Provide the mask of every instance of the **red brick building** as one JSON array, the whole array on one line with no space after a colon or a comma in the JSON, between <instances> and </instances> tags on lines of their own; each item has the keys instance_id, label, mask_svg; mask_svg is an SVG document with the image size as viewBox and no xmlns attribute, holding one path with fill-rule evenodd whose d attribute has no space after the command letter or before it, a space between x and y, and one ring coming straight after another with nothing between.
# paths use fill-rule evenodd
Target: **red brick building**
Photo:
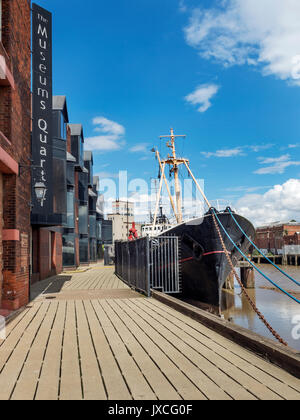
<instances>
[{"instance_id":1,"label":"red brick building","mask_svg":"<svg viewBox=\"0 0 300 420\"><path fill-rule=\"evenodd\" d=\"M270 252L276 255L300 255L300 223L296 222L279 222L267 226L259 227L257 230L256 239L256 243L259 248L265 252Z\"/></svg>"},{"instance_id":2,"label":"red brick building","mask_svg":"<svg viewBox=\"0 0 300 420\"><path fill-rule=\"evenodd\" d=\"M0 309L15 310L27 304L29 296L30 256L31 231L30 226L30 205L31 189L30 164L31 148L30 144L31 116L31 95L30 91L31 77L31 37L30 2L26 0L0 0L0 7Z\"/></svg>"}]
</instances>

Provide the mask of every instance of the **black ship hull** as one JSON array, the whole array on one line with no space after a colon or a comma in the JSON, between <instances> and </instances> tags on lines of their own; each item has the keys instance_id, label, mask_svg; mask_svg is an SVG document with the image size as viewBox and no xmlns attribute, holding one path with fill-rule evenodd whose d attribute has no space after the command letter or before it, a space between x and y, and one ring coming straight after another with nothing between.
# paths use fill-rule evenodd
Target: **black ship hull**
<instances>
[{"instance_id":1,"label":"black ship hull","mask_svg":"<svg viewBox=\"0 0 300 420\"><path fill-rule=\"evenodd\" d=\"M182 279L182 290L184 298L203 303L211 307L220 309L221 305L222 289L227 279L231 272L231 268L222 247L218 233L217 233L211 213L208 213L203 217L177 226L166 232L160 236L176 236L180 238L181 242L181 255L180 259ZM219 219L232 239L239 248L246 254L250 247L250 243L237 226L229 213L225 211L218 214ZM230 241L226 236L222 229L220 230L227 249L230 252L232 261L235 267L242 257ZM235 218L248 236L253 240L255 236L255 229L251 223L245 218L235 214Z\"/></svg>"}]
</instances>

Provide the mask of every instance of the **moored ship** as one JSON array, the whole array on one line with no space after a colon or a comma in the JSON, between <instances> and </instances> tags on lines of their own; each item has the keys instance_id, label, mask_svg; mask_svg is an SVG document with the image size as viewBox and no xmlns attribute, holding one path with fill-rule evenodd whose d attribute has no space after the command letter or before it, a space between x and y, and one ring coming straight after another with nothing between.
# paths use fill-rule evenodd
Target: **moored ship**
<instances>
[{"instance_id":1,"label":"moored ship","mask_svg":"<svg viewBox=\"0 0 300 420\"><path fill-rule=\"evenodd\" d=\"M176 220L176 225L163 232L157 232L156 236L176 236L180 239L181 247L181 269L182 291L184 297L203 303L219 311L221 304L222 289L228 277L233 270L228 261L214 222L213 211L210 204L205 196L191 170L188 159L176 157L175 138L184 136L175 136L172 128L170 136L160 136L169 139L167 146L173 152L165 159L161 159L159 151L155 151L160 168L161 174L160 188L158 194L152 232L155 232L155 226L159 219L158 212L162 188L165 183ZM182 203L179 178L179 168L182 164L186 167L190 176L203 196L209 209L207 213L201 217L183 222ZM233 241L245 254L250 249L250 243L231 217L229 210L219 211L215 210L220 221ZM220 232L234 267L242 257L224 232ZM248 236L253 240L255 236L255 229L251 222L242 216L235 213L235 218ZM176 198L175 204L168 185L165 173L166 166L170 167L170 174L174 175Z\"/></svg>"}]
</instances>

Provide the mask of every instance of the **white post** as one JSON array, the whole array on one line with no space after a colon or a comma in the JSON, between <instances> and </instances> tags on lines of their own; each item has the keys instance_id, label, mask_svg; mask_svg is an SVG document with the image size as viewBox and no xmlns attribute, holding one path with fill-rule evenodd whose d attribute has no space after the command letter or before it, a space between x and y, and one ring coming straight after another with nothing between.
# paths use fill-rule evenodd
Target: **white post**
<instances>
[{"instance_id":1,"label":"white post","mask_svg":"<svg viewBox=\"0 0 300 420\"><path fill-rule=\"evenodd\" d=\"M153 231L156 224L159 207L159 204L161 195L162 187L164 179L164 175L165 169L166 164L164 163L162 172L161 177L159 192L157 196L156 207L154 216L153 227Z\"/></svg>"}]
</instances>

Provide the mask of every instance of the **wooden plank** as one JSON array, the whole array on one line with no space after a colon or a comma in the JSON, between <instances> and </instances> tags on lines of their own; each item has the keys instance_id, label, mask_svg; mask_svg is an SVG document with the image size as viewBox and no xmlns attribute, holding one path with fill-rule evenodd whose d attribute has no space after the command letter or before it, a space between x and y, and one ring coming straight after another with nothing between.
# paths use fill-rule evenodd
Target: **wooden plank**
<instances>
[{"instance_id":1,"label":"wooden plank","mask_svg":"<svg viewBox=\"0 0 300 420\"><path fill-rule=\"evenodd\" d=\"M95 285L95 289L98 290L100 290L102 287L103 283L103 279L104 275L101 274L101 275L97 277L97 284Z\"/></svg>"},{"instance_id":2,"label":"wooden plank","mask_svg":"<svg viewBox=\"0 0 300 420\"><path fill-rule=\"evenodd\" d=\"M205 356L209 361L209 358L213 357L213 363L226 374L228 375L236 381L247 390L251 392L255 396L260 399L280 399L277 395L272 392L266 387L249 377L231 364L226 362L215 353L208 350L205 354ZM135 312L142 315L141 316L146 322L150 322L153 327L157 332L158 337L164 337L166 348L170 349L171 345L173 341L177 348L179 345L183 346L183 354L190 358L191 356L188 347L180 342L179 338L173 335L168 329L163 326L164 320L162 317L159 321L140 310L136 309ZM206 392L209 393L208 397L215 399L216 391L213 386L211 386L206 388ZM128 301L128 305L133 309L133 301ZM202 353L205 349L203 345ZM136 304L138 307L138 302Z\"/></svg>"},{"instance_id":3,"label":"wooden plank","mask_svg":"<svg viewBox=\"0 0 300 420\"><path fill-rule=\"evenodd\" d=\"M94 349L88 323L82 301L76 301L76 309L78 324L78 331L79 349L81 365L82 375L83 391L85 400L105 400L107 399L102 379Z\"/></svg>"},{"instance_id":4,"label":"wooden plank","mask_svg":"<svg viewBox=\"0 0 300 420\"><path fill-rule=\"evenodd\" d=\"M108 340L115 357L133 397L136 400L154 400L156 399L155 395L149 386L132 358L129 354L124 344L117 333L113 325L106 315L99 301L93 301L92 304L97 314L104 332Z\"/></svg>"},{"instance_id":5,"label":"wooden plank","mask_svg":"<svg viewBox=\"0 0 300 420\"><path fill-rule=\"evenodd\" d=\"M40 326L41 325L49 307L49 303L43 303L40 310L39 310L36 315L32 320L32 322L28 325L17 346L14 350L12 354L1 373L0 378L0 400L9 400L12 392L16 384L19 375L21 371L30 348L34 342L35 336Z\"/></svg>"},{"instance_id":6,"label":"wooden plank","mask_svg":"<svg viewBox=\"0 0 300 420\"><path fill-rule=\"evenodd\" d=\"M179 321L183 323L185 328L190 328L191 333L198 332L210 340L218 344L222 347L229 350L234 354L238 356L243 360L250 363L282 382L288 385L298 391L300 391L300 380L291 375L280 368L266 361L247 350L237 344L209 329L203 325L180 313L158 301L154 298L151 303L153 305L160 309L165 314L167 314L173 318L176 323Z\"/></svg>"},{"instance_id":7,"label":"wooden plank","mask_svg":"<svg viewBox=\"0 0 300 420\"><path fill-rule=\"evenodd\" d=\"M85 277L80 277L77 283L73 285L72 289L75 290L88 290L88 286L90 279L90 277L88 276L83 276Z\"/></svg>"},{"instance_id":8,"label":"wooden plank","mask_svg":"<svg viewBox=\"0 0 300 420\"><path fill-rule=\"evenodd\" d=\"M173 352L170 353L163 348L157 341L155 337L151 334L151 329L150 325L146 323L128 307L123 300L117 300L116 302L124 312L124 318L130 330L135 336L143 347L159 367L164 375L177 391L181 398L187 400L206 400L207 398L198 387L199 383L195 384L191 382L184 369L175 357L173 359ZM194 365L192 370L195 370Z\"/></svg>"},{"instance_id":9,"label":"wooden plank","mask_svg":"<svg viewBox=\"0 0 300 420\"><path fill-rule=\"evenodd\" d=\"M32 321L40 309L41 307L41 303L37 303L23 318L21 322L17 324L3 343L0 349L0 374L8 359L14 350L17 344Z\"/></svg>"},{"instance_id":10,"label":"wooden plank","mask_svg":"<svg viewBox=\"0 0 300 420\"><path fill-rule=\"evenodd\" d=\"M107 273L105 277L104 278L103 289L109 289L111 288L111 284L114 280L115 276L114 272L110 272L112 273Z\"/></svg>"},{"instance_id":11,"label":"wooden plank","mask_svg":"<svg viewBox=\"0 0 300 420\"><path fill-rule=\"evenodd\" d=\"M181 399L179 395L175 389L166 378L145 350L126 326L126 319L124 319L124 313L114 300L111 300L102 302L102 306L106 313L117 330L128 351L131 353L137 364L159 400L177 400Z\"/></svg>"},{"instance_id":12,"label":"wooden plank","mask_svg":"<svg viewBox=\"0 0 300 420\"><path fill-rule=\"evenodd\" d=\"M90 289L93 290L95 290L97 285L99 281L99 276L95 274L94 275L93 279L90 285Z\"/></svg>"},{"instance_id":13,"label":"wooden plank","mask_svg":"<svg viewBox=\"0 0 300 420\"><path fill-rule=\"evenodd\" d=\"M60 396L59 397L60 400L81 400L83 397L82 393L81 378L78 349L76 324L75 305L74 301L68 301L67 304L66 320L65 324L63 346L61 369Z\"/></svg>"},{"instance_id":14,"label":"wooden plank","mask_svg":"<svg viewBox=\"0 0 300 420\"><path fill-rule=\"evenodd\" d=\"M32 308L33 306L32 304L32 307L29 307L23 311L14 319L6 325L6 336L8 339L8 337L12 331L22 320L26 315ZM3 343L4 341L3 339L3 342L0 339L0 348Z\"/></svg>"},{"instance_id":15,"label":"wooden plank","mask_svg":"<svg viewBox=\"0 0 300 420\"><path fill-rule=\"evenodd\" d=\"M63 336L66 313L66 302L62 301L58 301L58 308L54 324L52 329L47 347L39 380L35 400L58 400L59 392L62 346Z\"/></svg>"},{"instance_id":16,"label":"wooden plank","mask_svg":"<svg viewBox=\"0 0 300 420\"><path fill-rule=\"evenodd\" d=\"M26 361L12 396L12 400L34 400L36 389L40 373L47 344L55 316L57 311L58 303L54 301L50 306L42 325L31 347Z\"/></svg>"},{"instance_id":17,"label":"wooden plank","mask_svg":"<svg viewBox=\"0 0 300 420\"><path fill-rule=\"evenodd\" d=\"M201 347L197 345L200 344L193 338L188 335L176 325L166 319L158 316L151 308L151 304L152 303L145 299L135 303L144 311L159 322L162 323L167 330L175 335L169 334L165 335L165 337L172 341L177 349L184 354L194 363L215 383L235 400L254 400L257 399L235 380L226 374L218 367L214 363L214 352L205 358Z\"/></svg>"},{"instance_id":18,"label":"wooden plank","mask_svg":"<svg viewBox=\"0 0 300 420\"><path fill-rule=\"evenodd\" d=\"M113 353L109 345L103 330L96 315L93 307L90 301L84 301L84 305L92 337L98 360L107 392L109 400L131 400L132 398L116 361Z\"/></svg>"},{"instance_id":19,"label":"wooden plank","mask_svg":"<svg viewBox=\"0 0 300 420\"><path fill-rule=\"evenodd\" d=\"M7 335L5 340L1 342L0 349L0 373L9 355L13 350L16 344L20 338L27 326L32 320L32 319L40 308L42 303L36 303L32 308L28 310L20 320L14 320L14 323L8 326L6 330Z\"/></svg>"}]
</instances>

